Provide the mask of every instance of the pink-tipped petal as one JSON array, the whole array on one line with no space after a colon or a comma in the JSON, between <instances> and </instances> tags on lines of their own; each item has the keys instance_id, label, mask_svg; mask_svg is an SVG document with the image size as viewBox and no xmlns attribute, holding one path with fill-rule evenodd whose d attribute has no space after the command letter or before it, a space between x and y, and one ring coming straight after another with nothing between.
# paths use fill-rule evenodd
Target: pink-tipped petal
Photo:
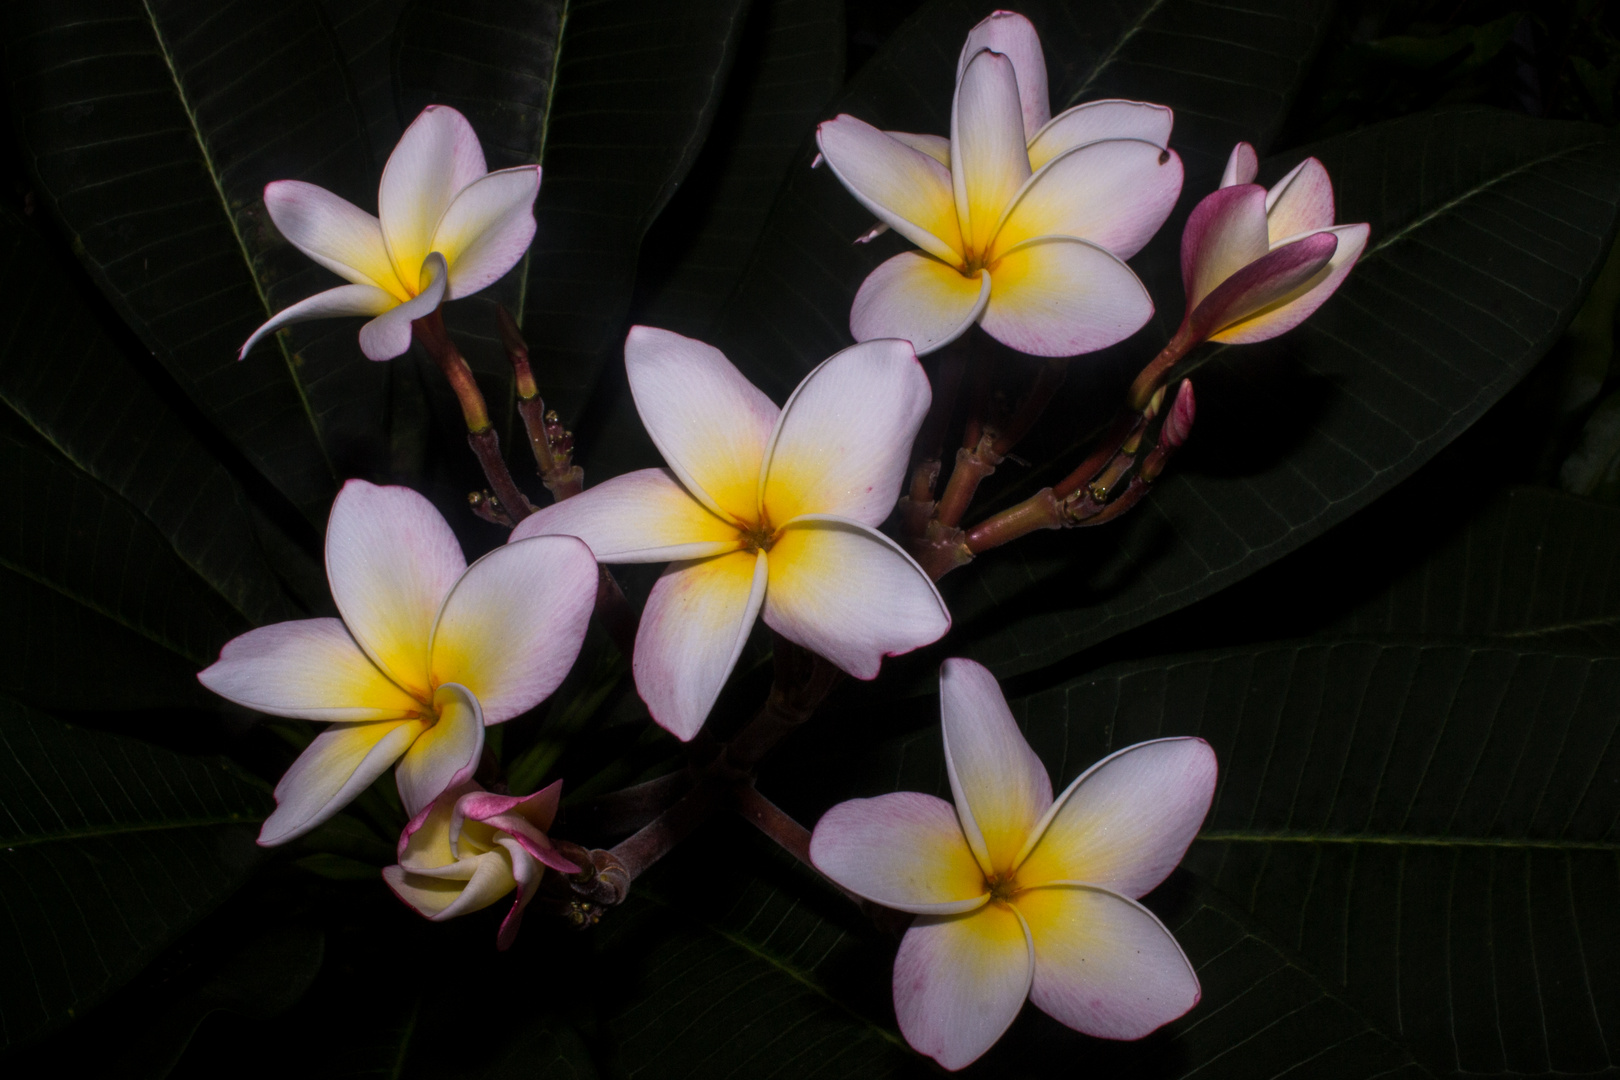
<instances>
[{"instance_id":1,"label":"pink-tipped petal","mask_svg":"<svg viewBox=\"0 0 1620 1080\"><path fill-rule=\"evenodd\" d=\"M1059 155L1090 143L1108 139L1129 139L1145 141L1167 150L1174 119L1172 110L1162 105L1118 99L1087 102L1076 106L1054 118L1031 139L1028 150L1031 168L1037 170Z\"/></svg>"},{"instance_id":2,"label":"pink-tipped petal","mask_svg":"<svg viewBox=\"0 0 1620 1080\"><path fill-rule=\"evenodd\" d=\"M416 278L423 260L432 249L433 232L458 193L488 172L477 136L464 116L450 106L430 105L407 128L385 165L379 189L379 217L384 240L399 279L411 290L419 288Z\"/></svg>"},{"instance_id":3,"label":"pink-tipped petal","mask_svg":"<svg viewBox=\"0 0 1620 1080\"><path fill-rule=\"evenodd\" d=\"M401 719L421 709L421 704L388 679L360 649L339 619L323 618L279 623L253 630L226 643L217 662L198 674L199 681L210 690L238 704L272 715L316 720L348 722Z\"/></svg>"},{"instance_id":4,"label":"pink-tipped petal","mask_svg":"<svg viewBox=\"0 0 1620 1080\"><path fill-rule=\"evenodd\" d=\"M1324 229L1333 225L1335 214L1334 197L1330 177L1320 161L1313 157L1304 160L1267 191L1266 202L1269 238L1272 243L1308 232Z\"/></svg>"},{"instance_id":5,"label":"pink-tipped petal","mask_svg":"<svg viewBox=\"0 0 1620 1080\"><path fill-rule=\"evenodd\" d=\"M912 1047L952 1071L965 1067L994 1045L1016 1017L1029 993L1034 967L1033 951L1019 915L1008 905L993 902L968 914L951 916L920 916L906 934L896 957L893 978L894 1003L900 1030Z\"/></svg>"},{"instance_id":6,"label":"pink-tipped petal","mask_svg":"<svg viewBox=\"0 0 1620 1080\"><path fill-rule=\"evenodd\" d=\"M986 881L966 843L951 805L934 796L911 792L898 792L867 799L848 800L831 808L816 825L810 841L810 858L815 867L837 884L877 904L911 913L943 915L964 913L985 905L989 895Z\"/></svg>"},{"instance_id":7,"label":"pink-tipped petal","mask_svg":"<svg viewBox=\"0 0 1620 1080\"><path fill-rule=\"evenodd\" d=\"M950 167L950 140L943 136L893 131L886 131L885 134L898 141L933 158L946 168Z\"/></svg>"},{"instance_id":8,"label":"pink-tipped petal","mask_svg":"<svg viewBox=\"0 0 1620 1080\"><path fill-rule=\"evenodd\" d=\"M527 250L537 228L532 207L540 188L541 174L539 166L522 166L487 174L471 183L456 196L433 234L430 250L441 252L449 266L447 300L472 295L496 281L515 265Z\"/></svg>"},{"instance_id":9,"label":"pink-tipped petal","mask_svg":"<svg viewBox=\"0 0 1620 1080\"><path fill-rule=\"evenodd\" d=\"M1150 142L1133 139L1111 139L1086 145L1055 158L1034 175L1015 199L995 236L992 259L1031 238L1058 235L1086 239L1126 260L1136 254L1161 227L1178 199L1184 172L1179 156Z\"/></svg>"},{"instance_id":10,"label":"pink-tipped petal","mask_svg":"<svg viewBox=\"0 0 1620 1080\"><path fill-rule=\"evenodd\" d=\"M930 156L853 117L844 114L817 127L817 142L828 165L846 189L878 218L925 251L955 266L962 262L962 242L949 169Z\"/></svg>"},{"instance_id":11,"label":"pink-tipped petal","mask_svg":"<svg viewBox=\"0 0 1620 1080\"><path fill-rule=\"evenodd\" d=\"M357 479L348 481L333 504L326 537L326 566L334 600L356 642L395 682L425 702L432 694L429 659L432 628L444 600L467 567L458 542L446 521L426 498L403 486L377 486Z\"/></svg>"},{"instance_id":12,"label":"pink-tipped petal","mask_svg":"<svg viewBox=\"0 0 1620 1080\"><path fill-rule=\"evenodd\" d=\"M951 142L953 192L963 239L968 252L986 252L1005 210L1031 174L1019 109L1018 84L1011 61L1006 56L985 50L978 53L967 64L957 85L953 108Z\"/></svg>"},{"instance_id":13,"label":"pink-tipped petal","mask_svg":"<svg viewBox=\"0 0 1620 1080\"><path fill-rule=\"evenodd\" d=\"M505 951L513 945L521 924L523 914L539 887L544 870L522 849L509 840L497 841L508 852L516 885L513 902L498 931L497 942L497 951Z\"/></svg>"},{"instance_id":14,"label":"pink-tipped petal","mask_svg":"<svg viewBox=\"0 0 1620 1080\"><path fill-rule=\"evenodd\" d=\"M1197 738L1166 738L1129 746L1101 760L1076 779L1056 801L1042 826L1033 831L1018 869L1018 882L1026 887L1062 882L1090 884L1135 899L1153 889L1175 868L1198 831L1211 805L1216 777L1216 755L1206 742Z\"/></svg>"},{"instance_id":15,"label":"pink-tipped petal","mask_svg":"<svg viewBox=\"0 0 1620 1080\"><path fill-rule=\"evenodd\" d=\"M636 685L654 720L684 742L696 736L742 652L765 596L767 579L765 555L740 551L703 560L671 563L651 591L637 632L632 670Z\"/></svg>"},{"instance_id":16,"label":"pink-tipped petal","mask_svg":"<svg viewBox=\"0 0 1620 1080\"><path fill-rule=\"evenodd\" d=\"M472 780L448 789L413 816L402 831L397 845L396 858L403 867L411 870L440 868L456 861L457 857L452 839L459 833L459 824L452 830L459 800L467 794L483 790Z\"/></svg>"},{"instance_id":17,"label":"pink-tipped petal","mask_svg":"<svg viewBox=\"0 0 1620 1080\"><path fill-rule=\"evenodd\" d=\"M432 634L431 671L436 682L463 684L477 697L485 724L501 723L527 711L549 696L561 683L579 654L595 602L599 578L595 559L584 542L570 536L543 536L498 547L470 566L453 587L442 608Z\"/></svg>"},{"instance_id":18,"label":"pink-tipped petal","mask_svg":"<svg viewBox=\"0 0 1620 1080\"><path fill-rule=\"evenodd\" d=\"M470 780L482 753L484 741L484 723L478 700L465 686L446 682L435 690L433 703L439 717L413 743L401 760L396 772L396 782L406 812L414 815L452 787Z\"/></svg>"},{"instance_id":19,"label":"pink-tipped petal","mask_svg":"<svg viewBox=\"0 0 1620 1080\"><path fill-rule=\"evenodd\" d=\"M1308 235L1277 248L1229 276L1205 297L1189 316L1189 328L1198 340L1208 339L1224 328L1229 327L1294 295L1301 295L1308 285L1313 285L1332 259L1339 239L1329 231Z\"/></svg>"},{"instance_id":20,"label":"pink-tipped petal","mask_svg":"<svg viewBox=\"0 0 1620 1080\"><path fill-rule=\"evenodd\" d=\"M396 867L384 867L383 878L400 899L431 921L441 922L480 910L491 905L513 890L516 884L511 857L506 848L497 846L494 850L461 860L435 873Z\"/></svg>"},{"instance_id":21,"label":"pink-tipped petal","mask_svg":"<svg viewBox=\"0 0 1620 1080\"><path fill-rule=\"evenodd\" d=\"M282 777L275 788L276 809L264 822L257 842L262 846L277 846L307 833L335 815L404 755L426 726L419 720L335 724L316 737Z\"/></svg>"},{"instance_id":22,"label":"pink-tipped petal","mask_svg":"<svg viewBox=\"0 0 1620 1080\"><path fill-rule=\"evenodd\" d=\"M1264 188L1249 184L1222 188L1208 195L1195 206L1185 226L1181 246L1181 267L1188 311L1192 311L1217 286L1243 267L1264 256L1270 250L1264 208Z\"/></svg>"},{"instance_id":23,"label":"pink-tipped petal","mask_svg":"<svg viewBox=\"0 0 1620 1080\"><path fill-rule=\"evenodd\" d=\"M349 284L325 291L298 302L279 312L255 331L239 350L238 359L243 358L261 339L285 326L321 318L362 315L375 316L393 309L400 302L387 292L372 285Z\"/></svg>"},{"instance_id":24,"label":"pink-tipped petal","mask_svg":"<svg viewBox=\"0 0 1620 1080\"><path fill-rule=\"evenodd\" d=\"M608 563L667 562L719 555L742 547L737 526L716 516L688 492L667 469L645 469L615 477L529 515L513 530L509 543L544 535L576 536L588 545L598 561Z\"/></svg>"},{"instance_id":25,"label":"pink-tipped petal","mask_svg":"<svg viewBox=\"0 0 1620 1080\"><path fill-rule=\"evenodd\" d=\"M828 514L876 527L886 519L897 501L916 434L932 400L928 379L909 342L888 337L858 344L833 355L804 378L784 405L768 450L759 499L768 521L784 523L806 514Z\"/></svg>"},{"instance_id":26,"label":"pink-tipped petal","mask_svg":"<svg viewBox=\"0 0 1620 1080\"><path fill-rule=\"evenodd\" d=\"M1226 164L1219 186L1222 188L1253 183L1258 171L1258 156L1253 146L1245 142L1238 142L1234 147Z\"/></svg>"},{"instance_id":27,"label":"pink-tipped petal","mask_svg":"<svg viewBox=\"0 0 1620 1080\"><path fill-rule=\"evenodd\" d=\"M720 517L751 523L756 517L760 470L780 410L754 386L715 347L668 331L642 326L632 327L625 344L626 371L636 406L650 437L671 469L691 494Z\"/></svg>"},{"instance_id":28,"label":"pink-tipped petal","mask_svg":"<svg viewBox=\"0 0 1620 1080\"><path fill-rule=\"evenodd\" d=\"M448 274L443 256L434 251L424 259L420 273L422 291L410 300L386 311L363 326L359 336L361 351L369 360L382 361L395 358L408 350L412 339L412 321L432 314L438 309L446 294Z\"/></svg>"},{"instance_id":29,"label":"pink-tipped petal","mask_svg":"<svg viewBox=\"0 0 1620 1080\"><path fill-rule=\"evenodd\" d=\"M855 339L862 342L880 338L899 338L911 342L919 356L933 352L961 336L978 319L988 301L991 287L990 275L982 270L970 277L934 257L909 250L887 260L870 273L855 296L849 326Z\"/></svg>"},{"instance_id":30,"label":"pink-tipped petal","mask_svg":"<svg viewBox=\"0 0 1620 1080\"><path fill-rule=\"evenodd\" d=\"M1365 248L1370 232L1366 223L1331 227L1315 235L1331 235L1337 238L1337 247L1326 267L1297 290L1298 294L1216 333L1211 340L1227 343L1244 344L1267 340L1291 329L1313 313L1340 287Z\"/></svg>"},{"instance_id":31,"label":"pink-tipped petal","mask_svg":"<svg viewBox=\"0 0 1620 1080\"><path fill-rule=\"evenodd\" d=\"M1138 278L1120 258L1096 244L1064 235L1034 239L1007 252L991 269L991 297L979 321L985 331L1007 345L1026 354L1054 357L1071 356L1096 351L1127 338L1143 326L1153 314L1152 300Z\"/></svg>"},{"instance_id":32,"label":"pink-tipped petal","mask_svg":"<svg viewBox=\"0 0 1620 1080\"><path fill-rule=\"evenodd\" d=\"M782 529L769 553L769 583L764 606L765 623L788 639L824 657L859 680L876 678L883 657L899 655L938 640L951 626L943 600L925 573L889 538L857 522L817 515L797 518Z\"/></svg>"},{"instance_id":33,"label":"pink-tipped petal","mask_svg":"<svg viewBox=\"0 0 1620 1080\"><path fill-rule=\"evenodd\" d=\"M1066 1026L1096 1037L1127 1040L1139 1039L1189 1011L1201 998L1197 975L1173 936L1152 913L1128 898L1098 888L1057 886L1020 892L1013 901L1028 926L1035 957L1030 1001Z\"/></svg>"},{"instance_id":34,"label":"pink-tipped petal","mask_svg":"<svg viewBox=\"0 0 1620 1080\"><path fill-rule=\"evenodd\" d=\"M284 238L316 262L354 284L373 285L393 295L397 301L409 298L390 262L378 219L324 188L301 181L286 180L269 183L263 192L267 211Z\"/></svg>"},{"instance_id":35,"label":"pink-tipped petal","mask_svg":"<svg viewBox=\"0 0 1620 1080\"><path fill-rule=\"evenodd\" d=\"M961 82L968 64L980 51L988 49L1007 57L1016 75L1024 140L1029 141L1048 122L1050 115L1047 71L1042 48L1035 28L1024 15L999 9L980 22L969 32L959 57L956 79Z\"/></svg>"},{"instance_id":36,"label":"pink-tipped petal","mask_svg":"<svg viewBox=\"0 0 1620 1080\"><path fill-rule=\"evenodd\" d=\"M1024 738L993 675L979 663L964 659L947 659L941 669L940 694L943 736L947 771L963 834L986 875L1011 874L1025 843L1052 803L1052 786L1046 769Z\"/></svg>"},{"instance_id":37,"label":"pink-tipped petal","mask_svg":"<svg viewBox=\"0 0 1620 1080\"><path fill-rule=\"evenodd\" d=\"M457 800L451 826L452 832L459 833L464 820L480 821L504 833L531 858L562 873L579 873L581 868L558 852L545 834L555 816L563 781L557 780L541 791L528 796L503 796L481 791L472 792ZM520 869L515 859L513 868Z\"/></svg>"}]
</instances>

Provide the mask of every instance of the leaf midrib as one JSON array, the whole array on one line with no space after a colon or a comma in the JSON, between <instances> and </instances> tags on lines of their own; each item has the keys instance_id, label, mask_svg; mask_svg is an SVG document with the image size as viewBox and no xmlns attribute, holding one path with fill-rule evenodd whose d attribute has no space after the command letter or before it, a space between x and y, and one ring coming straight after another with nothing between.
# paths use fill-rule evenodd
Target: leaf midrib
<instances>
[{"instance_id":1,"label":"leaf midrib","mask_svg":"<svg viewBox=\"0 0 1620 1080\"><path fill-rule=\"evenodd\" d=\"M174 821L117 823L16 838L0 838L0 849L7 853L22 848L54 843L64 843L110 836L258 823L260 817L243 813L234 813L229 815L195 818Z\"/></svg>"},{"instance_id":2,"label":"leaf midrib","mask_svg":"<svg viewBox=\"0 0 1620 1080\"><path fill-rule=\"evenodd\" d=\"M1314 833L1281 831L1214 830L1200 833L1195 842L1221 843L1226 842L1367 845L1409 847L1476 848L1518 850L1593 851L1620 852L1620 841L1549 840L1526 838L1450 837L1431 835L1352 834Z\"/></svg>"}]
</instances>

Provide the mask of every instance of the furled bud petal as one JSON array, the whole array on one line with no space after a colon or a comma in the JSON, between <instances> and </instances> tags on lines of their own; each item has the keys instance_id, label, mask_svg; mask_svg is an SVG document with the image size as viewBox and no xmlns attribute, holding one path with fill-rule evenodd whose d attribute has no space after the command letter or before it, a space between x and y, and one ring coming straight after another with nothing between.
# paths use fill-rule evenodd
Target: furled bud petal
<instances>
[{"instance_id":1,"label":"furled bud petal","mask_svg":"<svg viewBox=\"0 0 1620 1080\"><path fill-rule=\"evenodd\" d=\"M1224 170L1220 184L1221 188L1252 183L1258 171L1258 159L1254 147L1246 142L1239 142L1234 146Z\"/></svg>"}]
</instances>

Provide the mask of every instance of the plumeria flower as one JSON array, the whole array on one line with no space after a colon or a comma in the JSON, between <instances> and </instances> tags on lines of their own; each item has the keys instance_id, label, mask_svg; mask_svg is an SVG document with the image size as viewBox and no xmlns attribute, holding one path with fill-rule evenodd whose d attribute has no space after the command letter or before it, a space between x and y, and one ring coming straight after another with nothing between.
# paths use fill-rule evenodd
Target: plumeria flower
<instances>
[{"instance_id":1,"label":"plumeria flower","mask_svg":"<svg viewBox=\"0 0 1620 1080\"><path fill-rule=\"evenodd\" d=\"M1089 102L1049 119L1045 64L1035 29L1021 16L999 11L970 32L959 65L949 138L882 131L847 114L821 124L817 136L822 156L846 188L885 223L922 249L897 255L876 268L858 291L850 318L854 338L905 337L924 355L956 339L975 322L1013 349L1040 356L1067 356L1097 350L1135 333L1153 313L1152 299L1123 261L1138 252L1166 220L1180 192L1183 172L1179 157L1166 147L1172 114L1160 106L1120 101Z\"/></svg>"},{"instance_id":2,"label":"plumeria flower","mask_svg":"<svg viewBox=\"0 0 1620 1080\"><path fill-rule=\"evenodd\" d=\"M472 782L448 789L412 819L400 836L397 864L383 869L384 879L402 901L433 922L443 921L483 909L515 890L517 895L497 934L498 949L508 949L515 938L525 909L537 891L546 866L570 875L582 869L556 851L546 834L556 816L561 790L561 780L530 796L493 795Z\"/></svg>"},{"instance_id":3,"label":"plumeria flower","mask_svg":"<svg viewBox=\"0 0 1620 1080\"><path fill-rule=\"evenodd\" d=\"M410 348L412 321L432 314L444 300L471 295L498 280L524 255L536 230L532 207L540 186L540 166L521 166L489 173L478 138L464 116L451 107L435 105L427 107L404 133L383 169L376 217L323 188L300 181L275 181L264 189L265 206L281 234L306 255L350 282L287 307L256 330L239 352L242 357L265 335L294 322L335 316L374 315L360 330L361 351L371 360L389 360Z\"/></svg>"},{"instance_id":4,"label":"plumeria flower","mask_svg":"<svg viewBox=\"0 0 1620 1080\"><path fill-rule=\"evenodd\" d=\"M417 814L443 791L470 778L482 754L485 727L522 714L554 692L577 658L594 604L599 574L589 550L578 539L554 537L500 547L468 567L451 528L427 500L412 490L350 480L334 502L326 538L326 572L341 619L323 618L280 623L250 631L226 644L218 661L198 675L205 687L234 702L272 715L334 722L294 762L275 789L277 807L261 829L260 845L282 844L322 824L397 762L396 783L408 813Z\"/></svg>"},{"instance_id":5,"label":"plumeria flower","mask_svg":"<svg viewBox=\"0 0 1620 1080\"><path fill-rule=\"evenodd\" d=\"M1200 997L1199 979L1168 929L1138 901L1177 866L1211 806L1216 771L1214 753L1201 738L1167 738L1136 744L1110 755L1083 773L1054 801L1048 773L1023 738L992 675L973 661L952 659L941 670L941 705L946 767L956 807L931 795L903 792L841 803L828 811L814 829L809 852L815 866L839 885L878 904L918 915L900 945L892 981L899 1028L913 1047L950 1069L961 1069L989 1049L1013 1021L1027 997L1053 1018L1088 1035L1118 1039L1137 1039L1192 1009Z\"/></svg>"},{"instance_id":6,"label":"plumeria flower","mask_svg":"<svg viewBox=\"0 0 1620 1080\"><path fill-rule=\"evenodd\" d=\"M1367 224L1334 225L1334 198L1329 174L1317 159L1309 157L1268 190L1252 182L1258 170L1257 154L1248 143L1238 143L1228 161L1220 189L1205 198L1194 209L1184 230L1181 259L1188 306L1179 334L1188 346L1207 339L1231 344L1264 341L1291 329L1313 313L1342 283L1365 248L1371 230Z\"/></svg>"},{"instance_id":7,"label":"plumeria flower","mask_svg":"<svg viewBox=\"0 0 1620 1080\"><path fill-rule=\"evenodd\" d=\"M903 550L875 529L895 506L914 437L930 402L930 387L909 343L875 340L840 352L809 373L780 410L715 348L667 331L638 326L631 330L624 350L630 388L640 416L668 466L623 475L527 517L512 534L513 542L548 533L579 536L602 562L670 562L649 596L633 650L634 681L654 720L685 741L696 735L732 669L761 610L769 627L859 679L874 679L884 656L906 652L938 639L949 627L949 615L931 581Z\"/></svg>"}]
</instances>

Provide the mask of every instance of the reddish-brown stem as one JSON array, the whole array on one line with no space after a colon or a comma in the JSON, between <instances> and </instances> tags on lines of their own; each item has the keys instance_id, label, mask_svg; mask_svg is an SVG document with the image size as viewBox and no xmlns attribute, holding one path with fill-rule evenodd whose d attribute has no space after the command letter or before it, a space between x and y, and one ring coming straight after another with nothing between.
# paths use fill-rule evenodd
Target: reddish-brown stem
<instances>
[{"instance_id":1,"label":"reddish-brown stem","mask_svg":"<svg viewBox=\"0 0 1620 1080\"><path fill-rule=\"evenodd\" d=\"M647 825L694 787L694 775L688 770L681 770L646 782L606 794L583 804L563 808L555 830L610 836L628 834Z\"/></svg>"},{"instance_id":2,"label":"reddish-brown stem","mask_svg":"<svg viewBox=\"0 0 1620 1080\"><path fill-rule=\"evenodd\" d=\"M499 512L514 526L534 511L533 507L515 484L500 452L498 436L493 427L487 427L481 431L468 433L468 442L478 459L499 503Z\"/></svg>"},{"instance_id":3,"label":"reddish-brown stem","mask_svg":"<svg viewBox=\"0 0 1620 1080\"><path fill-rule=\"evenodd\" d=\"M443 373L458 398L468 431L475 434L490 427L487 406L470 368L450 338L437 309L431 314L412 321L413 336L421 343Z\"/></svg>"},{"instance_id":4,"label":"reddish-brown stem","mask_svg":"<svg viewBox=\"0 0 1620 1080\"><path fill-rule=\"evenodd\" d=\"M809 855L811 832L760 793L751 782L737 784L734 794L738 811L762 832L804 864L814 868Z\"/></svg>"},{"instance_id":5,"label":"reddish-brown stem","mask_svg":"<svg viewBox=\"0 0 1620 1080\"><path fill-rule=\"evenodd\" d=\"M1005 457L1026 436L1043 414L1063 382L1068 370L1068 359L1049 359L1041 365L1029 390L1012 419L1002 426L992 446L993 453Z\"/></svg>"},{"instance_id":6,"label":"reddish-brown stem","mask_svg":"<svg viewBox=\"0 0 1620 1080\"><path fill-rule=\"evenodd\" d=\"M712 781L699 784L665 811L635 833L609 850L609 854L623 870L627 882L635 879L705 820L719 800L722 789Z\"/></svg>"},{"instance_id":7,"label":"reddish-brown stem","mask_svg":"<svg viewBox=\"0 0 1620 1080\"><path fill-rule=\"evenodd\" d=\"M1137 411L1143 410L1160 387L1164 385L1170 369L1199 342L1185 321L1172 338L1155 358L1139 372L1128 393L1127 402L1130 408Z\"/></svg>"},{"instance_id":8,"label":"reddish-brown stem","mask_svg":"<svg viewBox=\"0 0 1620 1080\"><path fill-rule=\"evenodd\" d=\"M1067 499L1082 489L1089 487L1099 474L1119 453L1121 447L1134 436L1138 436L1148 420L1139 413L1130 413L1119 418L1107 431L1095 450L1074 471L1053 487L1054 495L1060 500Z\"/></svg>"},{"instance_id":9,"label":"reddish-brown stem","mask_svg":"<svg viewBox=\"0 0 1620 1080\"><path fill-rule=\"evenodd\" d=\"M497 315L498 331L514 370L515 388L520 399L532 399L538 395L538 389L533 375L526 343L514 318L503 305L497 305Z\"/></svg>"},{"instance_id":10,"label":"reddish-brown stem","mask_svg":"<svg viewBox=\"0 0 1620 1080\"><path fill-rule=\"evenodd\" d=\"M1004 457L991 449L995 438L995 430L985 428L974 448L958 450L956 462L936 509L935 518L939 525L953 528L959 525L966 513L982 481L995 472Z\"/></svg>"},{"instance_id":11,"label":"reddish-brown stem","mask_svg":"<svg viewBox=\"0 0 1620 1080\"><path fill-rule=\"evenodd\" d=\"M572 434L563 429L555 413L546 409L533 376L526 344L514 319L504 307L497 307L497 317L499 332L513 369L518 398L517 408L525 428L542 482L558 501L579 493L583 488L583 471L572 463Z\"/></svg>"},{"instance_id":12,"label":"reddish-brown stem","mask_svg":"<svg viewBox=\"0 0 1620 1080\"><path fill-rule=\"evenodd\" d=\"M1022 502L978 524L967 532L963 542L970 555L976 555L991 548L1000 546L1031 532L1062 527L1064 522L1061 504L1051 488L1045 488Z\"/></svg>"},{"instance_id":13,"label":"reddish-brown stem","mask_svg":"<svg viewBox=\"0 0 1620 1080\"><path fill-rule=\"evenodd\" d=\"M911 480L906 496L902 503L902 533L907 536L920 536L934 512L934 491L940 473L945 434L959 394L968 358L968 340L966 335L942 349L935 374L929 411L914 442Z\"/></svg>"},{"instance_id":14,"label":"reddish-brown stem","mask_svg":"<svg viewBox=\"0 0 1620 1080\"><path fill-rule=\"evenodd\" d=\"M809 717L842 678L842 672L825 659L777 635L773 652L774 678L770 693L759 711L728 744L716 767L722 774L737 778L751 775L764 755Z\"/></svg>"}]
</instances>

